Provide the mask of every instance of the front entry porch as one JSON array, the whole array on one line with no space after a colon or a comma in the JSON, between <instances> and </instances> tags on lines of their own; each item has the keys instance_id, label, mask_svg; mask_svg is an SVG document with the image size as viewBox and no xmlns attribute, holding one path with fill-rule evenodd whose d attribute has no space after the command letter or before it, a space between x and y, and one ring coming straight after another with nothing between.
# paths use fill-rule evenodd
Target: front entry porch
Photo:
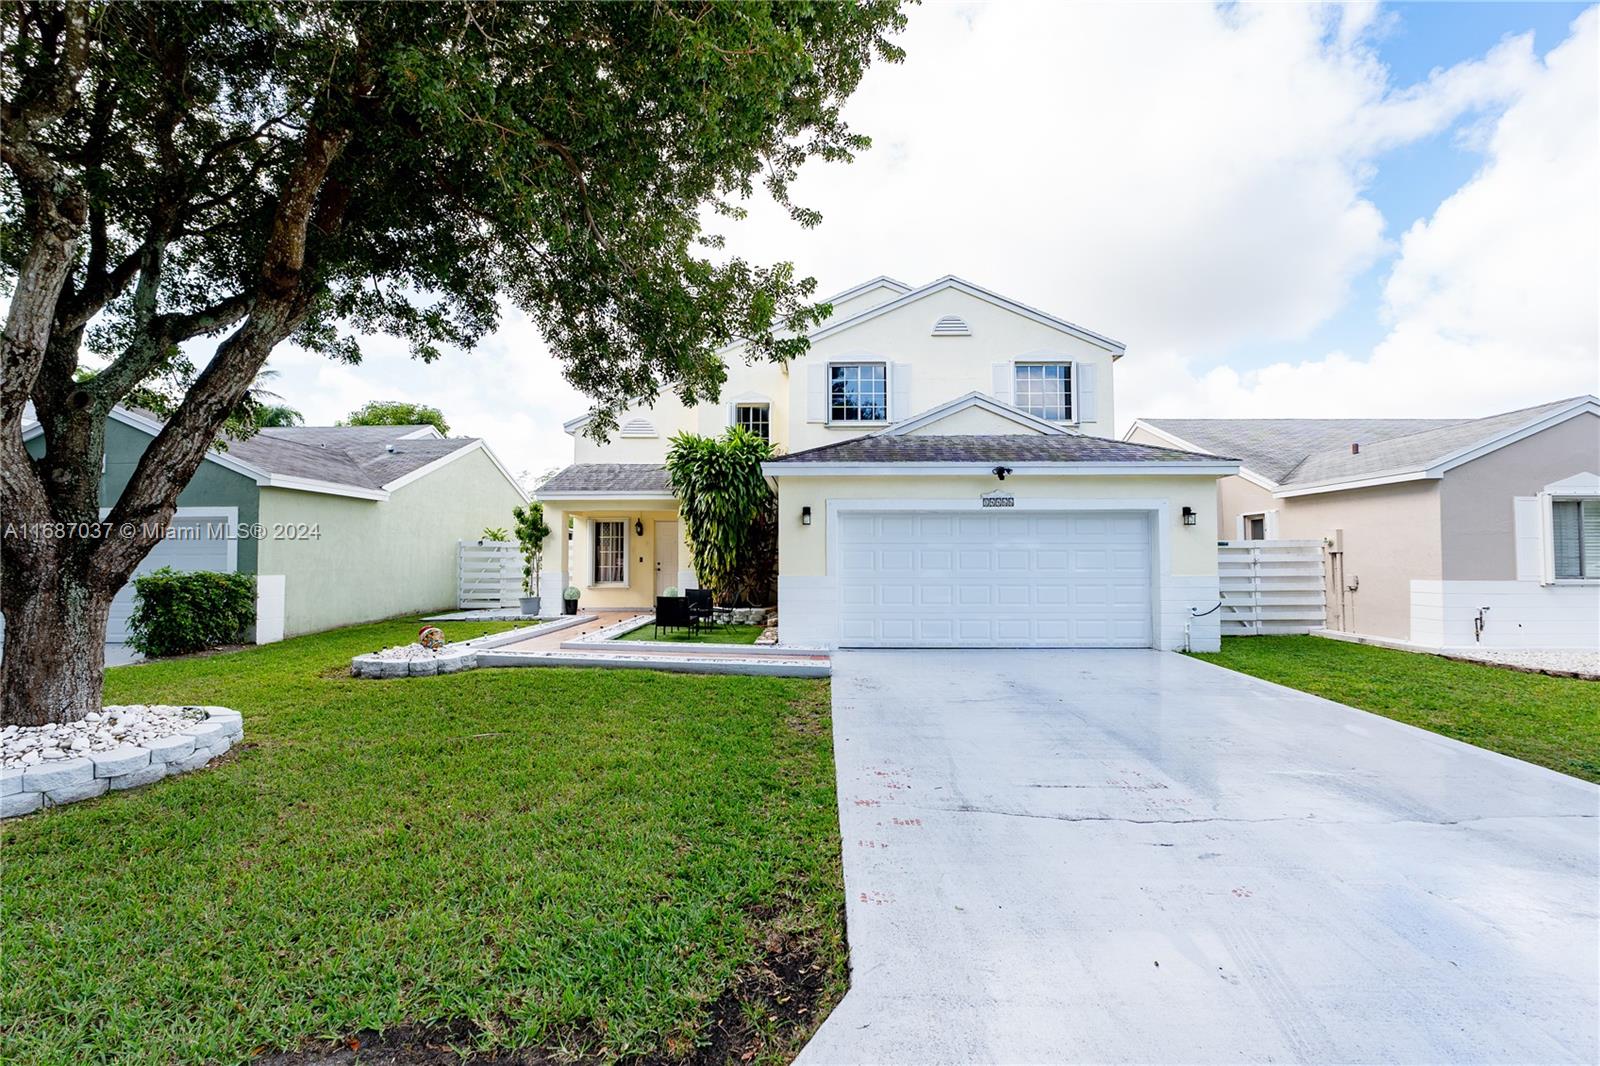
<instances>
[{"instance_id":1,"label":"front entry porch","mask_svg":"<svg viewBox=\"0 0 1600 1066\"><path fill-rule=\"evenodd\" d=\"M698 588L675 499L665 493L657 495L568 499L541 496L552 535L546 543L540 593L542 615L553 616L562 612L564 589L577 587L581 611L651 611L656 597L669 588Z\"/></svg>"}]
</instances>

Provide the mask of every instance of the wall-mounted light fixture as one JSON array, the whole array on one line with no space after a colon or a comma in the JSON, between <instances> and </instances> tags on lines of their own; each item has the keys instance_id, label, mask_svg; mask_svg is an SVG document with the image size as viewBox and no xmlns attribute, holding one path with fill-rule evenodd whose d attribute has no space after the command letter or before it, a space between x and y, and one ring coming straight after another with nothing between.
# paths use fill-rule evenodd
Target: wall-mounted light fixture
<instances>
[{"instance_id":1,"label":"wall-mounted light fixture","mask_svg":"<svg viewBox=\"0 0 1600 1066\"><path fill-rule=\"evenodd\" d=\"M637 536L643 536L644 530L642 519L636 519L634 526L634 530Z\"/></svg>"},{"instance_id":2,"label":"wall-mounted light fixture","mask_svg":"<svg viewBox=\"0 0 1600 1066\"><path fill-rule=\"evenodd\" d=\"M1011 468L1001 465L999 465L993 468L992 472L996 475L999 480L1003 482L1008 474L1012 472Z\"/></svg>"},{"instance_id":3,"label":"wall-mounted light fixture","mask_svg":"<svg viewBox=\"0 0 1600 1066\"><path fill-rule=\"evenodd\" d=\"M801 524L808 526L812 523L812 510L810 506L803 506L801 512Z\"/></svg>"},{"instance_id":4,"label":"wall-mounted light fixture","mask_svg":"<svg viewBox=\"0 0 1600 1066\"><path fill-rule=\"evenodd\" d=\"M1191 507L1185 505L1182 509L1182 523L1186 526L1193 526L1197 525L1197 512Z\"/></svg>"}]
</instances>

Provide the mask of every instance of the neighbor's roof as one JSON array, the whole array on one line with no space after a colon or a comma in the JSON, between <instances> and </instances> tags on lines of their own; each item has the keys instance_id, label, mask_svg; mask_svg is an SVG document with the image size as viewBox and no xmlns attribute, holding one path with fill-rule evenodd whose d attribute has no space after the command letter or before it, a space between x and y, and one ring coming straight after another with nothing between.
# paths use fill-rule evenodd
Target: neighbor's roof
<instances>
[{"instance_id":1,"label":"neighbor's roof","mask_svg":"<svg viewBox=\"0 0 1600 1066\"><path fill-rule=\"evenodd\" d=\"M893 435L877 433L777 457L765 465L892 463L1221 463L1234 461L1205 453L1145 445L1074 433L1050 434L948 435Z\"/></svg>"},{"instance_id":2,"label":"neighbor's roof","mask_svg":"<svg viewBox=\"0 0 1600 1066\"><path fill-rule=\"evenodd\" d=\"M320 427L265 428L250 438L226 441L226 453L268 474L379 490L400 478L453 453L480 444L477 438L412 437L419 429L431 427L400 426Z\"/></svg>"},{"instance_id":3,"label":"neighbor's roof","mask_svg":"<svg viewBox=\"0 0 1600 1066\"><path fill-rule=\"evenodd\" d=\"M1543 421L1594 407L1598 401L1592 396L1580 396L1476 419L1141 419L1137 422L1179 443L1238 454L1246 468L1283 490L1367 480L1426 470L1474 448L1509 441L1520 430L1539 428ZM1352 454L1351 444L1361 445L1358 452Z\"/></svg>"},{"instance_id":4,"label":"neighbor's roof","mask_svg":"<svg viewBox=\"0 0 1600 1066\"><path fill-rule=\"evenodd\" d=\"M560 497L576 493L654 494L670 492L666 468L658 464L576 464L567 467L554 475L537 489L536 496L543 498Z\"/></svg>"}]
</instances>

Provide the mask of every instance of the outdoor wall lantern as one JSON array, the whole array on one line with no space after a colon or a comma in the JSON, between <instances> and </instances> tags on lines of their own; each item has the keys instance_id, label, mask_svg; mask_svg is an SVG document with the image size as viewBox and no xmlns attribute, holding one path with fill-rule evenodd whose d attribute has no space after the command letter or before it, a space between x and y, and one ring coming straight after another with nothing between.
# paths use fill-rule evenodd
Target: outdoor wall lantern
<instances>
[{"instance_id":1,"label":"outdoor wall lantern","mask_svg":"<svg viewBox=\"0 0 1600 1066\"><path fill-rule=\"evenodd\" d=\"M803 506L801 512L801 524L808 526L812 523L812 511L810 506Z\"/></svg>"},{"instance_id":2,"label":"outdoor wall lantern","mask_svg":"<svg viewBox=\"0 0 1600 1066\"><path fill-rule=\"evenodd\" d=\"M1186 526L1193 526L1197 525L1197 513L1191 506L1184 506L1182 509L1182 523Z\"/></svg>"},{"instance_id":3,"label":"outdoor wall lantern","mask_svg":"<svg viewBox=\"0 0 1600 1066\"><path fill-rule=\"evenodd\" d=\"M642 519L636 519L634 526L634 530L637 536L643 536L644 530Z\"/></svg>"},{"instance_id":4,"label":"outdoor wall lantern","mask_svg":"<svg viewBox=\"0 0 1600 1066\"><path fill-rule=\"evenodd\" d=\"M997 479L1003 482L1008 474L1012 472L1011 468L1002 465L998 465L993 468L992 472L997 476Z\"/></svg>"}]
</instances>

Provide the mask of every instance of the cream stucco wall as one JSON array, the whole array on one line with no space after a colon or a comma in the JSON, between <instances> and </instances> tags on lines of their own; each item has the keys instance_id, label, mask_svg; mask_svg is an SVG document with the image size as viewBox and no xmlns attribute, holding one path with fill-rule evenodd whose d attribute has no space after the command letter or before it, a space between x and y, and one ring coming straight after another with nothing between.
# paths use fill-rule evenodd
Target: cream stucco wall
<instances>
[{"instance_id":1,"label":"cream stucco wall","mask_svg":"<svg viewBox=\"0 0 1600 1066\"><path fill-rule=\"evenodd\" d=\"M524 501L520 492L484 451L476 450L393 492L385 502L274 488L260 489L260 522L270 531L278 524L315 526L320 535L306 540L270 536L258 545L258 573L285 576L285 636L410 613L454 608L457 597L457 540L477 538L484 527L513 527L512 508Z\"/></svg>"},{"instance_id":2,"label":"cream stucco wall","mask_svg":"<svg viewBox=\"0 0 1600 1066\"><path fill-rule=\"evenodd\" d=\"M985 409L975 406L962 408L940 418L934 422L909 430L907 436L983 435L1042 435L1042 431Z\"/></svg>"},{"instance_id":3,"label":"cream stucco wall","mask_svg":"<svg viewBox=\"0 0 1600 1066\"><path fill-rule=\"evenodd\" d=\"M1513 580L1517 577L1513 499L1537 495L1543 488L1581 473L1600 473L1600 416L1583 414L1445 472L1440 493L1444 580Z\"/></svg>"},{"instance_id":4,"label":"cream stucco wall","mask_svg":"<svg viewBox=\"0 0 1600 1066\"><path fill-rule=\"evenodd\" d=\"M618 500L613 503L598 502L585 505L585 511L570 514L574 524L568 547L566 583L580 589L580 609L628 609L653 607L656 591L656 526L657 522L678 521L676 508L662 508L660 503L650 504L651 509ZM593 580L593 523L602 520L623 521L626 530L628 551L627 581L622 584L596 585ZM682 542L682 528L680 524L676 561L664 560L672 576L663 584L681 587L678 572L689 565L688 549ZM643 535L635 532L635 522L643 523ZM552 604L541 604L541 609L549 614Z\"/></svg>"},{"instance_id":5,"label":"cream stucco wall","mask_svg":"<svg viewBox=\"0 0 1600 1066\"><path fill-rule=\"evenodd\" d=\"M1328 592L1328 624L1330 628L1404 640L1411 639L1411 580L1439 580L1442 568L1439 482L1416 481L1279 500L1278 535L1281 539L1332 539L1338 529L1343 531L1343 580L1330 581ZM1351 594L1345 587L1359 578L1359 590Z\"/></svg>"},{"instance_id":6,"label":"cream stucco wall","mask_svg":"<svg viewBox=\"0 0 1600 1066\"><path fill-rule=\"evenodd\" d=\"M1239 516L1246 514L1265 514L1275 509L1280 509L1285 502L1274 498L1271 492L1235 474L1218 479L1218 503L1216 510L1218 539L1227 540L1240 539ZM1171 440L1150 432L1142 426L1136 426L1125 436L1130 442L1162 447L1174 447ZM1287 536L1280 531L1278 536Z\"/></svg>"},{"instance_id":7,"label":"cream stucco wall","mask_svg":"<svg viewBox=\"0 0 1600 1066\"><path fill-rule=\"evenodd\" d=\"M1001 487L992 475L960 476L779 477L779 543L780 577L826 576L828 555L827 501L857 499L917 500L974 500ZM1208 476L1013 476L1003 483L1004 490L1019 500L1091 500L1166 501L1171 574L1213 577L1217 571L1215 540L1207 533L1215 521L1215 478ZM1181 507L1190 506L1197 511L1197 526L1181 526ZM808 506L812 508L813 522L809 527L801 523L801 509Z\"/></svg>"}]
</instances>

